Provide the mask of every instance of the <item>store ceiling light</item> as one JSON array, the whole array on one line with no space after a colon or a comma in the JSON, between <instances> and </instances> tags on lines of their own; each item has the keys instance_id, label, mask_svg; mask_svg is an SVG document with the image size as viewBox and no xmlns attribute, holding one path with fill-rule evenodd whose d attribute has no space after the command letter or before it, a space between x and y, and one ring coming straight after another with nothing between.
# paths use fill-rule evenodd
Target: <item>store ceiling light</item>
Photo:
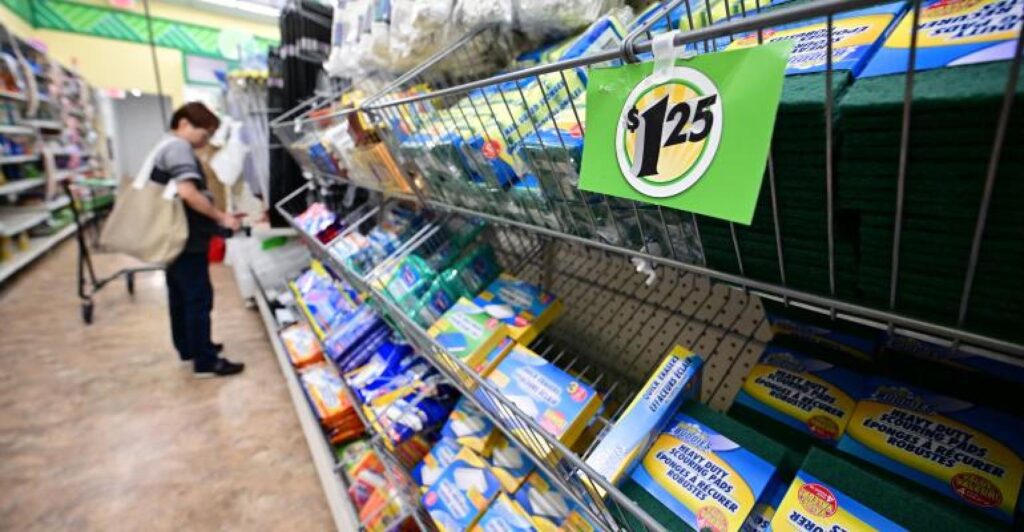
<instances>
[{"instance_id":1,"label":"store ceiling light","mask_svg":"<svg viewBox=\"0 0 1024 532\"><path fill-rule=\"evenodd\" d=\"M281 9L265 4L240 0L201 0L196 3L204 3L228 8L232 9L270 17L278 17Z\"/></svg>"}]
</instances>

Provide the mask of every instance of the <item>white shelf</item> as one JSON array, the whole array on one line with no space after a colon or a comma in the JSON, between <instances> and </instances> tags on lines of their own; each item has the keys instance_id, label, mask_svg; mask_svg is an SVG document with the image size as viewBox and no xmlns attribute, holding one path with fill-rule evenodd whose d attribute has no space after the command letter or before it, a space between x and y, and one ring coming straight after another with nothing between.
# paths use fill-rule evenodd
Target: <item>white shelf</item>
<instances>
[{"instance_id":1,"label":"white shelf","mask_svg":"<svg viewBox=\"0 0 1024 532\"><path fill-rule=\"evenodd\" d=\"M28 126L39 129L50 130L62 130L63 126L62 123L56 120L50 120L28 119L21 122Z\"/></svg>"},{"instance_id":2,"label":"white shelf","mask_svg":"<svg viewBox=\"0 0 1024 532\"><path fill-rule=\"evenodd\" d=\"M0 185L0 196L18 193L35 188L44 184L44 179L40 178L30 178L26 179L23 179L11 181Z\"/></svg>"},{"instance_id":3,"label":"white shelf","mask_svg":"<svg viewBox=\"0 0 1024 532\"><path fill-rule=\"evenodd\" d=\"M88 172L88 169L77 168L75 169L63 169L57 170L53 172L53 176L54 180L58 181L62 181L73 178L83 175Z\"/></svg>"},{"instance_id":4,"label":"white shelf","mask_svg":"<svg viewBox=\"0 0 1024 532\"><path fill-rule=\"evenodd\" d=\"M69 197L65 194L61 194L61 195L45 203L46 209L51 212L57 210L61 209L69 205L71 201Z\"/></svg>"},{"instance_id":5,"label":"white shelf","mask_svg":"<svg viewBox=\"0 0 1024 532\"><path fill-rule=\"evenodd\" d=\"M278 326L261 287L255 298L271 344L285 379L294 408L298 417L336 527L340 531L352 531L360 529L358 517L348 495L344 481L334 468L335 460L333 452L327 443L318 422L315 418L292 365L278 334Z\"/></svg>"},{"instance_id":6,"label":"white shelf","mask_svg":"<svg viewBox=\"0 0 1024 532\"><path fill-rule=\"evenodd\" d=\"M26 96L22 93L14 92L12 91L0 90L0 98L11 100L20 101L25 101L27 100Z\"/></svg>"},{"instance_id":7,"label":"white shelf","mask_svg":"<svg viewBox=\"0 0 1024 532\"><path fill-rule=\"evenodd\" d=\"M48 211L33 209L30 208L7 211L0 214L0 235L10 237L28 230L48 220L50 216Z\"/></svg>"},{"instance_id":8,"label":"white shelf","mask_svg":"<svg viewBox=\"0 0 1024 532\"><path fill-rule=\"evenodd\" d=\"M21 125L0 125L0 134L9 135L31 135L35 134L35 129L27 126Z\"/></svg>"},{"instance_id":9,"label":"white shelf","mask_svg":"<svg viewBox=\"0 0 1024 532\"><path fill-rule=\"evenodd\" d=\"M28 155L0 156L0 164L18 164L36 161L40 158L39 154L31 154Z\"/></svg>"},{"instance_id":10,"label":"white shelf","mask_svg":"<svg viewBox=\"0 0 1024 532\"><path fill-rule=\"evenodd\" d=\"M30 239L28 249L14 254L12 258L4 262L0 262L0 283L4 282L10 277L34 261L45 253L76 232L77 224L71 223L50 236L34 238Z\"/></svg>"}]
</instances>

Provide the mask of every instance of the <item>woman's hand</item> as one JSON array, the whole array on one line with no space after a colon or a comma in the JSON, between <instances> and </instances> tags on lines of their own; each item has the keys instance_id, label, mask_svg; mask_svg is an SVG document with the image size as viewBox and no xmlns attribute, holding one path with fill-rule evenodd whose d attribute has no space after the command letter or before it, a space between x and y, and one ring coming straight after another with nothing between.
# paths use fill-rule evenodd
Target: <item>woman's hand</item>
<instances>
[{"instance_id":1,"label":"woman's hand","mask_svg":"<svg viewBox=\"0 0 1024 532\"><path fill-rule=\"evenodd\" d=\"M241 226L241 218L245 214L234 214L224 212L226 213L220 213L221 215L218 223L222 226L233 231L238 231Z\"/></svg>"}]
</instances>

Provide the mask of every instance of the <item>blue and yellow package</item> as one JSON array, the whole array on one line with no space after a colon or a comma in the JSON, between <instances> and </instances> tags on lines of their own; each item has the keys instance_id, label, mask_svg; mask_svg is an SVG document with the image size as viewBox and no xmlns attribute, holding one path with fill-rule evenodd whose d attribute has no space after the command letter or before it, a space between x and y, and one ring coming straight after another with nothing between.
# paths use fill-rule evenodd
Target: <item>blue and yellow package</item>
<instances>
[{"instance_id":1,"label":"blue and yellow package","mask_svg":"<svg viewBox=\"0 0 1024 532\"><path fill-rule=\"evenodd\" d=\"M1020 29L1024 3L1020 0L923 0L920 7L917 33L915 65L916 71L1012 59ZM912 12L908 10L859 77L877 76L905 72L908 65L911 38Z\"/></svg>"},{"instance_id":2,"label":"blue and yellow package","mask_svg":"<svg viewBox=\"0 0 1024 532\"><path fill-rule=\"evenodd\" d=\"M902 14L907 4L901 1L837 14L832 17L832 69L837 70L849 70L855 75L860 73L893 26L893 21ZM749 34L733 41L725 48L730 50L758 45L760 41L766 43L784 41L794 42L794 47L788 59L786 74L791 75L825 71L827 67L828 39L828 21L824 18L809 21L803 21L771 28L758 33Z\"/></svg>"},{"instance_id":3,"label":"blue and yellow package","mask_svg":"<svg viewBox=\"0 0 1024 532\"><path fill-rule=\"evenodd\" d=\"M423 504L441 532L450 532L463 531L473 526L491 503L501 492L500 484L484 460L468 448L463 448L452 462L422 497Z\"/></svg>"},{"instance_id":4,"label":"blue and yellow package","mask_svg":"<svg viewBox=\"0 0 1024 532\"><path fill-rule=\"evenodd\" d=\"M528 515L517 502L503 493L498 496L480 519L470 530L474 532L529 532L534 530Z\"/></svg>"},{"instance_id":5,"label":"blue and yellow package","mask_svg":"<svg viewBox=\"0 0 1024 532\"><path fill-rule=\"evenodd\" d=\"M640 459L651 441L672 418L685 400L699 397L701 373L703 358L678 344L668 353L613 426L605 435L587 458L586 463L611 484L616 484L629 473L636 461Z\"/></svg>"},{"instance_id":6,"label":"blue and yellow package","mask_svg":"<svg viewBox=\"0 0 1024 532\"><path fill-rule=\"evenodd\" d=\"M1024 422L1009 415L957 399L882 378L869 379L865 397L859 401L838 448L945 495L996 518L1011 522L1020 504L1020 492L1024 471Z\"/></svg>"},{"instance_id":7,"label":"blue and yellow package","mask_svg":"<svg viewBox=\"0 0 1024 532\"><path fill-rule=\"evenodd\" d=\"M779 315L769 311L765 313L772 329L773 336L777 338L781 336L789 337L834 351L843 355L848 355L862 361L873 361L877 345L876 338L827 327Z\"/></svg>"},{"instance_id":8,"label":"blue and yellow package","mask_svg":"<svg viewBox=\"0 0 1024 532\"><path fill-rule=\"evenodd\" d=\"M864 377L858 373L826 362L811 358L785 348L769 345L762 354L758 362L750 370L736 399L737 403L799 430L827 443L834 444L841 438L851 418L864 389Z\"/></svg>"},{"instance_id":9,"label":"blue and yellow package","mask_svg":"<svg viewBox=\"0 0 1024 532\"><path fill-rule=\"evenodd\" d=\"M507 325L509 336L526 346L535 339L563 310L562 302L553 295L530 283L518 279L506 273L502 273L497 279L477 296L473 302L491 316Z\"/></svg>"},{"instance_id":10,"label":"blue and yellow package","mask_svg":"<svg viewBox=\"0 0 1024 532\"><path fill-rule=\"evenodd\" d=\"M919 359L937 362L960 370L977 371L1018 383L1024 384L1024 366L1017 365L991 357L961 349L944 346L907 336L885 333L880 334L881 338L880 343L881 347L889 353L907 354Z\"/></svg>"},{"instance_id":11,"label":"blue and yellow package","mask_svg":"<svg viewBox=\"0 0 1024 532\"><path fill-rule=\"evenodd\" d=\"M505 492L511 494L516 492L534 468L533 462L523 450L499 433L497 438L491 449L490 462L492 467L492 471L499 480Z\"/></svg>"},{"instance_id":12,"label":"blue and yellow package","mask_svg":"<svg viewBox=\"0 0 1024 532\"><path fill-rule=\"evenodd\" d=\"M530 474L514 495L514 499L527 513L535 529L542 532L558 531L572 510L570 499L560 492L547 477L537 470Z\"/></svg>"},{"instance_id":13,"label":"blue and yellow package","mask_svg":"<svg viewBox=\"0 0 1024 532\"><path fill-rule=\"evenodd\" d=\"M748 515L747 519L740 528L740 532L763 532L770 530L772 521L788 490L789 485L780 480L778 476L774 476L758 500L753 510Z\"/></svg>"},{"instance_id":14,"label":"blue and yellow package","mask_svg":"<svg viewBox=\"0 0 1024 532\"><path fill-rule=\"evenodd\" d=\"M709 427L684 414L678 414L667 430L661 433L641 462L632 472L631 479L687 524L698 530L736 530L743 524L775 474L775 467Z\"/></svg>"},{"instance_id":15,"label":"blue and yellow package","mask_svg":"<svg viewBox=\"0 0 1024 532\"><path fill-rule=\"evenodd\" d=\"M598 525L593 522L581 508L579 505L571 502L572 509L559 529L560 532L598 532L602 530Z\"/></svg>"},{"instance_id":16,"label":"blue and yellow package","mask_svg":"<svg viewBox=\"0 0 1024 532\"><path fill-rule=\"evenodd\" d=\"M411 471L412 478L424 491L433 485L449 465L454 462L462 446L450 438L442 438L436 442L427 455Z\"/></svg>"},{"instance_id":17,"label":"blue and yellow package","mask_svg":"<svg viewBox=\"0 0 1024 532\"><path fill-rule=\"evenodd\" d=\"M492 421L471 405L464 396L458 402L450 414L448 420L442 428L440 433L441 437L449 439L485 457L490 456L494 446L501 437L500 432L495 427Z\"/></svg>"},{"instance_id":18,"label":"blue and yellow package","mask_svg":"<svg viewBox=\"0 0 1024 532\"><path fill-rule=\"evenodd\" d=\"M514 344L506 356L486 379L506 399L517 407L521 413L537 422L540 427L566 446L572 445L602 405L601 399L591 387L573 377L522 345ZM541 456L546 456L552 450L535 433L522 434L522 441L531 442L534 451ZM531 430L527 428L514 428L512 433ZM502 409L496 413L500 416L506 415ZM520 422L512 426L521 426Z\"/></svg>"},{"instance_id":19,"label":"blue and yellow package","mask_svg":"<svg viewBox=\"0 0 1024 532\"><path fill-rule=\"evenodd\" d=\"M429 335L437 341L451 356L460 360L470 368L476 367L482 363L490 352L507 336L507 329L504 323L494 318L483 309L465 298L460 298L428 331Z\"/></svg>"},{"instance_id":20,"label":"blue and yellow package","mask_svg":"<svg viewBox=\"0 0 1024 532\"><path fill-rule=\"evenodd\" d=\"M803 471L799 471L790 486L774 514L768 530L802 532L819 530L823 531L868 530L891 531L895 532L906 530L838 490L825 484Z\"/></svg>"},{"instance_id":21,"label":"blue and yellow package","mask_svg":"<svg viewBox=\"0 0 1024 532\"><path fill-rule=\"evenodd\" d=\"M515 342L510 338L506 337L493 349L487 355L483 362L473 368L478 374L485 377L490 374L493 370L504 358Z\"/></svg>"}]
</instances>

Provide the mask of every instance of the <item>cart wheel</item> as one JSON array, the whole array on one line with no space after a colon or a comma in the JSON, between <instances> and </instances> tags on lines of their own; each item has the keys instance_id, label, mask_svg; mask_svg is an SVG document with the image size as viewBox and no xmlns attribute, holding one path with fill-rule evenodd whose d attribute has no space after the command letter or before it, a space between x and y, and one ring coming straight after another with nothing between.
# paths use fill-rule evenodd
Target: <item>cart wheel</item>
<instances>
[{"instance_id":1,"label":"cart wheel","mask_svg":"<svg viewBox=\"0 0 1024 532\"><path fill-rule=\"evenodd\" d=\"M87 301L82 303L81 309L82 317L83 321L88 325L92 324L93 320L93 314L94 306L91 301Z\"/></svg>"},{"instance_id":2,"label":"cart wheel","mask_svg":"<svg viewBox=\"0 0 1024 532\"><path fill-rule=\"evenodd\" d=\"M126 273L126 280L127 290L130 295L135 295L135 282L134 273Z\"/></svg>"}]
</instances>

